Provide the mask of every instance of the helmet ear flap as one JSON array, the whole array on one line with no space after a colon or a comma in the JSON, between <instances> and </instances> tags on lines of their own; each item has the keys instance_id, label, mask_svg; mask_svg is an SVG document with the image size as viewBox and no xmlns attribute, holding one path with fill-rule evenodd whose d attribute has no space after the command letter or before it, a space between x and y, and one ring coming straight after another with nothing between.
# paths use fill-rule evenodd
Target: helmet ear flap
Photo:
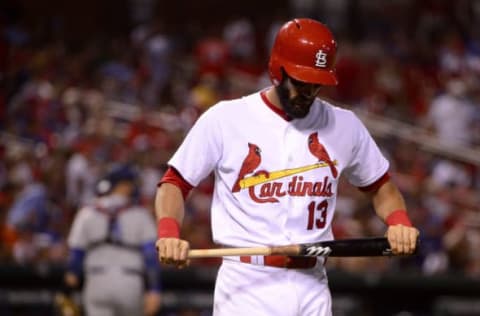
<instances>
[{"instance_id":1,"label":"helmet ear flap","mask_svg":"<svg viewBox=\"0 0 480 316\"><path fill-rule=\"evenodd\" d=\"M276 85L282 85L288 78L292 78L287 72L283 66L280 66L279 69L280 76L278 78L278 84Z\"/></svg>"},{"instance_id":2,"label":"helmet ear flap","mask_svg":"<svg viewBox=\"0 0 480 316\"><path fill-rule=\"evenodd\" d=\"M269 67L270 78L273 84L273 85L277 86L283 83L285 79L286 79L288 75L286 72L285 68L278 62L272 62L271 60Z\"/></svg>"},{"instance_id":3,"label":"helmet ear flap","mask_svg":"<svg viewBox=\"0 0 480 316\"><path fill-rule=\"evenodd\" d=\"M283 68L280 63L275 52L273 50L272 53L270 57L269 65L269 74L271 81L275 86L280 84L282 80L281 75L281 68Z\"/></svg>"}]
</instances>

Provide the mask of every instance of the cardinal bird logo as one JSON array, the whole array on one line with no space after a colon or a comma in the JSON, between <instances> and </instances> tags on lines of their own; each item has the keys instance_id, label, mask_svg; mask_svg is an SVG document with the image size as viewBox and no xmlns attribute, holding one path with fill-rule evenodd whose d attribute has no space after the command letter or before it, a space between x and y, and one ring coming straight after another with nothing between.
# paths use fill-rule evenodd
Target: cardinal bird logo
<instances>
[{"instance_id":1,"label":"cardinal bird logo","mask_svg":"<svg viewBox=\"0 0 480 316\"><path fill-rule=\"evenodd\" d=\"M258 146L254 144L248 143L249 150L247 155L243 162L236 181L232 189L232 192L236 192L241 191L240 182L247 174L251 173L260 165L261 161L261 150Z\"/></svg>"},{"instance_id":2,"label":"cardinal bird logo","mask_svg":"<svg viewBox=\"0 0 480 316\"><path fill-rule=\"evenodd\" d=\"M323 161L329 165L332 174L334 178L337 178L338 174L338 172L333 161L330 158L326 150L322 144L318 141L318 133L316 132L310 135L308 139L308 146L310 151L319 161Z\"/></svg>"}]
</instances>

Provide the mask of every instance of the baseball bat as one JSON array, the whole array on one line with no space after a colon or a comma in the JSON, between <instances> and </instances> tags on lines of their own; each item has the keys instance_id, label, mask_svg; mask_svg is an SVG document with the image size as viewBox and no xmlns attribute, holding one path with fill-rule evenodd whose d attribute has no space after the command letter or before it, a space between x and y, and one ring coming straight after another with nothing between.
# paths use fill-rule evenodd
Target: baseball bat
<instances>
[{"instance_id":1,"label":"baseball bat","mask_svg":"<svg viewBox=\"0 0 480 316\"><path fill-rule=\"evenodd\" d=\"M264 174L260 174L244 178L244 179L240 180L239 184L242 189L248 188L256 185L271 181L289 176L300 173L308 171L313 169L327 167L330 165L324 162L317 163L296 168L273 171L269 172L268 177ZM337 160L334 160L332 164L337 165Z\"/></svg>"},{"instance_id":2,"label":"baseball bat","mask_svg":"<svg viewBox=\"0 0 480 316\"><path fill-rule=\"evenodd\" d=\"M281 246L259 247L233 248L197 249L189 250L188 258L215 257L249 255L277 255L296 256L351 257L389 256L393 255L388 241L386 237L369 237L367 238L343 239L324 241L312 243L296 244ZM418 250L419 243L417 240L417 245L415 252Z\"/></svg>"}]
</instances>

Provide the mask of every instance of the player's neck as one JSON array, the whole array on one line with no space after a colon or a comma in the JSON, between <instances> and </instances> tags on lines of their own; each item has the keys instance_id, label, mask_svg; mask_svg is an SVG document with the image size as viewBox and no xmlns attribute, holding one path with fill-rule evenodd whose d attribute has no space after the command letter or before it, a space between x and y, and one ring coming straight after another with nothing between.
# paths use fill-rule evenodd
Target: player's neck
<instances>
[{"instance_id":1,"label":"player's neck","mask_svg":"<svg viewBox=\"0 0 480 316\"><path fill-rule=\"evenodd\" d=\"M283 110L282 106L281 105L279 97L274 86L272 86L267 90L265 94L270 103L277 108Z\"/></svg>"}]
</instances>

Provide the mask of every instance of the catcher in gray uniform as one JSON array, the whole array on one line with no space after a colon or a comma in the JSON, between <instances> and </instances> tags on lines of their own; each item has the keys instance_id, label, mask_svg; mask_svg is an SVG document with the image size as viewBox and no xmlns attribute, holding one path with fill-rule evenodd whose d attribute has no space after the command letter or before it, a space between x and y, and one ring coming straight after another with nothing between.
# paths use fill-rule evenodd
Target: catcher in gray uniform
<instances>
[{"instance_id":1,"label":"catcher in gray uniform","mask_svg":"<svg viewBox=\"0 0 480 316\"><path fill-rule=\"evenodd\" d=\"M88 316L127 316L155 315L160 307L160 272L156 257L155 243L156 239L156 226L151 213L145 208L135 205L136 186L136 173L132 167L127 165L117 165L97 185L99 196L92 203L81 208L76 215L68 238L70 252L67 272L65 276L65 282L67 286L73 288L78 287L83 278L83 307Z\"/></svg>"}]
</instances>

